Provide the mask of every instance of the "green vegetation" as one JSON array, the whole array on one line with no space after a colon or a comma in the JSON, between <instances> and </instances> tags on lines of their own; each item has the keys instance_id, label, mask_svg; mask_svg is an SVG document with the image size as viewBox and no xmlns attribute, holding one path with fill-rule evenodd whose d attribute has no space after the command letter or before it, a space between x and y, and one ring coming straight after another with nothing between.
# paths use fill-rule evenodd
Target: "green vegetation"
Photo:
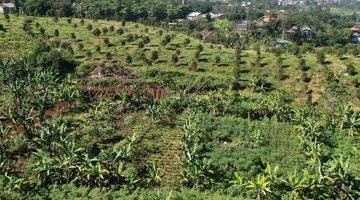
<instances>
[{"instance_id":1,"label":"green vegetation","mask_svg":"<svg viewBox=\"0 0 360 200\"><path fill-rule=\"evenodd\" d=\"M104 12L84 13L89 19L61 18L64 14L59 14L59 18L53 18L10 15L9 20L1 15L0 22L0 140L0 199L244 199L360 199L360 115L359 111L360 61L358 44L330 45L314 48L311 43L291 44L286 47L275 47L275 43L251 40L243 42L229 40L211 43L197 39L183 31L151 26L125 19L121 21L101 20L96 18L112 18L110 6ZM215 28L222 29L229 26L230 20L217 20ZM153 21L159 21L163 10L151 10L158 14ZM25 11L34 10L27 7L36 5L28 1ZM43 15L44 10L38 10L37 15ZM82 1L87 5L96 1ZM97 2L94 6L104 5Z\"/></svg>"}]
</instances>

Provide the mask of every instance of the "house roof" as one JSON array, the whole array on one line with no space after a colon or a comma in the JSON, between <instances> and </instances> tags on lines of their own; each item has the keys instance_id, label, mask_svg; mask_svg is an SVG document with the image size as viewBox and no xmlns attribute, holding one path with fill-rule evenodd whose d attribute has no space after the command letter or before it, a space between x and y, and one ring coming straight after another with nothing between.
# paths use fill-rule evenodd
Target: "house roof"
<instances>
[{"instance_id":1,"label":"house roof","mask_svg":"<svg viewBox=\"0 0 360 200\"><path fill-rule=\"evenodd\" d=\"M359 32L360 30L360 25L356 25L352 27L351 30L351 31L355 31Z\"/></svg>"},{"instance_id":2,"label":"house roof","mask_svg":"<svg viewBox=\"0 0 360 200\"><path fill-rule=\"evenodd\" d=\"M212 19L221 17L222 16L224 15L220 13L209 13Z\"/></svg>"},{"instance_id":3,"label":"house roof","mask_svg":"<svg viewBox=\"0 0 360 200\"><path fill-rule=\"evenodd\" d=\"M15 5L12 3L0 3L0 7L6 7L11 8L15 8Z\"/></svg>"},{"instance_id":4,"label":"house roof","mask_svg":"<svg viewBox=\"0 0 360 200\"><path fill-rule=\"evenodd\" d=\"M247 28L248 24L248 21L243 21L239 22L234 25L236 29L243 29Z\"/></svg>"},{"instance_id":5,"label":"house roof","mask_svg":"<svg viewBox=\"0 0 360 200\"><path fill-rule=\"evenodd\" d=\"M280 44L290 44L290 42L286 40L281 39L277 39L276 42Z\"/></svg>"},{"instance_id":6,"label":"house roof","mask_svg":"<svg viewBox=\"0 0 360 200\"><path fill-rule=\"evenodd\" d=\"M197 17L201 15L201 13L199 12L193 12L189 14L188 17Z\"/></svg>"},{"instance_id":7,"label":"house roof","mask_svg":"<svg viewBox=\"0 0 360 200\"><path fill-rule=\"evenodd\" d=\"M265 22L269 22L275 20L275 17L268 15L266 15L261 17L257 20L260 21Z\"/></svg>"},{"instance_id":8,"label":"house roof","mask_svg":"<svg viewBox=\"0 0 360 200\"><path fill-rule=\"evenodd\" d=\"M356 37L352 37L351 40L353 42L360 42L360 35Z\"/></svg>"}]
</instances>

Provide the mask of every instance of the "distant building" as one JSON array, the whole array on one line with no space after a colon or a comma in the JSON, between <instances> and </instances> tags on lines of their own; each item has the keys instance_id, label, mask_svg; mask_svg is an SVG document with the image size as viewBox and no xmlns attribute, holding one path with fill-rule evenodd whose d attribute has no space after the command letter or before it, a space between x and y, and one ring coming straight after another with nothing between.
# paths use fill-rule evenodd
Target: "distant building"
<instances>
[{"instance_id":1,"label":"distant building","mask_svg":"<svg viewBox=\"0 0 360 200\"><path fill-rule=\"evenodd\" d=\"M355 25L357 26L353 26L351 29L351 32L350 41L356 43L360 43L360 25Z\"/></svg>"},{"instance_id":2,"label":"distant building","mask_svg":"<svg viewBox=\"0 0 360 200\"><path fill-rule=\"evenodd\" d=\"M268 15L267 15L260 17L257 21L257 26L261 26L259 27L263 26L268 23L272 22L276 20L276 17Z\"/></svg>"},{"instance_id":3,"label":"distant building","mask_svg":"<svg viewBox=\"0 0 360 200\"><path fill-rule=\"evenodd\" d=\"M199 36L200 35L202 40L204 40L208 38L211 34L211 32L206 30L202 30L204 31L199 32Z\"/></svg>"},{"instance_id":4,"label":"distant building","mask_svg":"<svg viewBox=\"0 0 360 200\"><path fill-rule=\"evenodd\" d=\"M191 13L187 16L188 21L189 20L195 20L201 18L206 18L208 14L209 16L210 14L210 18L213 19L217 19L223 16L223 14L219 13L213 13L211 12L206 14L202 14L199 12L193 12Z\"/></svg>"},{"instance_id":5,"label":"distant building","mask_svg":"<svg viewBox=\"0 0 360 200\"><path fill-rule=\"evenodd\" d=\"M352 34L356 33L360 33L360 25L356 25L352 27L351 30Z\"/></svg>"},{"instance_id":6,"label":"distant building","mask_svg":"<svg viewBox=\"0 0 360 200\"><path fill-rule=\"evenodd\" d=\"M286 31L286 37L289 39L296 40L301 38L309 40L310 39L315 35L314 31L309 27L305 26L300 29L298 27L294 26Z\"/></svg>"},{"instance_id":7,"label":"distant building","mask_svg":"<svg viewBox=\"0 0 360 200\"><path fill-rule=\"evenodd\" d=\"M195 20L202 15L201 14L200 12L193 12L191 13L187 16L188 21L189 20Z\"/></svg>"},{"instance_id":8,"label":"distant building","mask_svg":"<svg viewBox=\"0 0 360 200\"><path fill-rule=\"evenodd\" d=\"M210 14L211 19L217 19L223 16L223 14L219 13L211 13L210 11L209 15ZM207 14L204 14L204 16L205 18Z\"/></svg>"},{"instance_id":9,"label":"distant building","mask_svg":"<svg viewBox=\"0 0 360 200\"><path fill-rule=\"evenodd\" d=\"M286 40L280 39L279 39L277 40L276 41L276 47L285 47L290 45L292 43Z\"/></svg>"},{"instance_id":10,"label":"distant building","mask_svg":"<svg viewBox=\"0 0 360 200\"><path fill-rule=\"evenodd\" d=\"M2 13L6 14L10 12L10 10L15 9L15 5L12 3L0 3L0 13Z\"/></svg>"},{"instance_id":11,"label":"distant building","mask_svg":"<svg viewBox=\"0 0 360 200\"><path fill-rule=\"evenodd\" d=\"M247 7L251 6L252 2L251 4L251 1L244 1L246 2L242 2L241 6L243 7Z\"/></svg>"},{"instance_id":12,"label":"distant building","mask_svg":"<svg viewBox=\"0 0 360 200\"><path fill-rule=\"evenodd\" d=\"M170 23L168 23L168 27L170 28L174 28L178 27L178 23L174 22Z\"/></svg>"},{"instance_id":13,"label":"distant building","mask_svg":"<svg viewBox=\"0 0 360 200\"><path fill-rule=\"evenodd\" d=\"M234 24L234 29L240 31L245 31L247 28L249 24L248 21L240 21L242 22L238 22Z\"/></svg>"},{"instance_id":14,"label":"distant building","mask_svg":"<svg viewBox=\"0 0 360 200\"><path fill-rule=\"evenodd\" d=\"M314 35L315 37L315 33L313 29L307 26L304 26L302 29L302 34L304 38L309 39L313 38Z\"/></svg>"}]
</instances>

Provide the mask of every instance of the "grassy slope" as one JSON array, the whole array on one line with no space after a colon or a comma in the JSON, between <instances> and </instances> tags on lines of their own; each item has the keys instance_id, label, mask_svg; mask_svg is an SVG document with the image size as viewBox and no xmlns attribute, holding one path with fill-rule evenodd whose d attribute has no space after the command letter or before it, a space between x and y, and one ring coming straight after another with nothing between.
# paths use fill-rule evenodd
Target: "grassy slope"
<instances>
[{"instance_id":1,"label":"grassy slope","mask_svg":"<svg viewBox=\"0 0 360 200\"><path fill-rule=\"evenodd\" d=\"M226 48L210 48L210 44L191 38L191 44L187 47L183 47L182 44L187 35L173 31L164 31L163 35L170 34L176 34L171 44L165 47L161 46L158 33L160 29L127 22L124 35L109 32L106 36L95 37L86 27L89 22L93 25L93 29L114 26L116 30L121 27L119 22L103 21L93 22L88 19L82 27L78 19L73 19L72 24L76 23L79 27L75 28L64 19L60 19L57 23L48 18L34 18L46 31L50 36L50 41L57 39L53 36L55 28L60 31L60 39L71 43L75 51L75 58L82 63L104 62L107 66L113 64L124 66L137 76L136 80L126 80L124 81L153 82L162 82L165 78L161 76L155 78L147 76L147 72L155 70L167 73L181 72L185 74L172 79L178 82L194 80L203 77L213 77L215 81L226 82L232 78L234 50ZM246 127L243 134L233 134L233 142L220 145L213 153L212 158L220 164L223 158L229 159L237 156L248 155L263 157L272 163L282 165L286 162L285 172L302 166L304 160L297 149L298 140L294 132L293 134L291 125L283 123L267 122L261 123L239 119L223 118L217 117L215 121L223 121L232 127L239 125ZM142 144L151 149L156 149L151 156L145 157L147 161L155 160L166 171L164 185L179 185L179 179L173 177L178 174L176 156L179 156L178 146L180 141L180 136L178 128L170 127L153 127L143 135L145 139ZM276 58L272 53L263 52L263 68L253 68L243 78L249 78L258 73L267 74L269 79L277 90L284 91L303 101L305 97L304 90L304 83L300 80L301 72L298 68L298 59L293 55L283 55L286 73L290 76L287 80L280 82L275 80ZM8 32L1 35L0 42L0 58L6 59L20 57L32 46L34 40L25 35L22 30L22 23L26 17L19 17L11 16L10 24L0 17L0 23L8 27ZM137 49L137 42L128 43L124 46L120 46L120 41L129 33L150 35L151 42L144 47L149 58L151 50L159 50L159 63L148 66L135 58L131 66L127 66L124 61L127 54L133 55ZM137 131L143 131L144 127L151 126L150 120L141 113L132 113L118 121L113 125L121 130L113 132L111 136L122 134L128 135ZM312 68L309 72L313 79L310 85L316 91L318 99L324 91L324 67L317 64L315 55L309 53L305 55L307 62ZM348 54L343 60L331 55L326 55L329 61L328 68L340 73L348 63L354 63L357 70L360 71L360 60ZM264 146L255 149L249 148L245 144L250 138L247 133L260 129L267 135L268 141ZM201 57L203 61L199 63L198 67L206 70L202 72L192 72L187 69L190 64L196 48L197 44L203 44L204 50ZM176 45L180 45L181 55L178 67L172 67L171 60ZM255 60L255 52L247 49L244 53L244 59L247 66ZM221 55L222 68L213 66L216 55ZM92 50L93 56L89 59L85 57L85 50ZM226 132L232 132L229 128L218 125L217 129ZM105 59L106 52L111 52L113 56L111 62ZM112 46L108 47L102 43L105 37L109 39ZM352 77L342 76L341 81L345 83L350 81ZM81 111L74 114L76 119L86 115ZM101 45L101 53L95 52L95 45ZM84 50L77 50L78 43L84 44ZM76 33L76 40L70 38L70 33ZM251 94L251 90L243 90L241 94ZM245 167L248 160L244 159L240 160ZM33 27L34 32L39 34L39 28ZM198 97L205 98L212 98L206 95ZM249 169L239 167L245 172ZM353 143L344 141L344 145ZM92 82L102 82L97 79ZM349 90L354 90L352 85ZM147 27L149 32L144 31ZM239 158L233 161L238 162Z\"/></svg>"}]
</instances>

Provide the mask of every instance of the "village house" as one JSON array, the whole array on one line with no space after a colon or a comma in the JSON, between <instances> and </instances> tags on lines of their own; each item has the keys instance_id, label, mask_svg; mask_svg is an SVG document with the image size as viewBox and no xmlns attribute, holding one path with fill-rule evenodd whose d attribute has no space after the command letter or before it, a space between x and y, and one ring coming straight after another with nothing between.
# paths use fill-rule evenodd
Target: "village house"
<instances>
[{"instance_id":1,"label":"village house","mask_svg":"<svg viewBox=\"0 0 360 200\"><path fill-rule=\"evenodd\" d=\"M15 8L15 5L12 3L0 3L0 13L8 14L11 10Z\"/></svg>"},{"instance_id":2,"label":"village house","mask_svg":"<svg viewBox=\"0 0 360 200\"><path fill-rule=\"evenodd\" d=\"M290 45L291 43L292 42L285 40L281 39L277 39L279 40L276 40L276 47L282 48L280 47L286 47Z\"/></svg>"},{"instance_id":3,"label":"village house","mask_svg":"<svg viewBox=\"0 0 360 200\"><path fill-rule=\"evenodd\" d=\"M297 37L302 37L306 39L311 39L315 34L313 30L310 27L306 26L302 27L301 30L298 27L294 26L286 31L286 37L290 39L293 39Z\"/></svg>"},{"instance_id":4,"label":"village house","mask_svg":"<svg viewBox=\"0 0 360 200\"><path fill-rule=\"evenodd\" d=\"M178 27L178 23L174 22L170 22L172 23L168 23L168 27L170 28L174 28Z\"/></svg>"},{"instance_id":5,"label":"village house","mask_svg":"<svg viewBox=\"0 0 360 200\"><path fill-rule=\"evenodd\" d=\"M356 43L360 43L360 25L356 25L351 28L351 32L350 41Z\"/></svg>"},{"instance_id":6,"label":"village house","mask_svg":"<svg viewBox=\"0 0 360 200\"><path fill-rule=\"evenodd\" d=\"M248 21L240 21L242 22L238 22L234 24L234 30L241 32L245 32L247 29L249 24Z\"/></svg>"},{"instance_id":7,"label":"village house","mask_svg":"<svg viewBox=\"0 0 360 200\"><path fill-rule=\"evenodd\" d=\"M208 14L209 16L210 14L210 18L213 19L217 19L222 17L224 15L220 13L213 13L211 12L206 14L202 14L199 12L193 12L191 13L187 16L188 21L189 20L195 20L201 18L206 18Z\"/></svg>"},{"instance_id":8,"label":"village house","mask_svg":"<svg viewBox=\"0 0 360 200\"><path fill-rule=\"evenodd\" d=\"M210 14L211 19L217 19L222 17L224 15L220 13L211 13L210 11L209 15ZM202 15L205 17L206 17L207 14Z\"/></svg>"},{"instance_id":9,"label":"village house","mask_svg":"<svg viewBox=\"0 0 360 200\"><path fill-rule=\"evenodd\" d=\"M313 29L307 26L304 26L302 29L302 33L304 38L311 38L316 35L315 34L315 33Z\"/></svg>"},{"instance_id":10,"label":"village house","mask_svg":"<svg viewBox=\"0 0 360 200\"><path fill-rule=\"evenodd\" d=\"M189 20L195 20L202 15L201 14L200 12L193 12L191 13L187 16L188 21Z\"/></svg>"},{"instance_id":11,"label":"village house","mask_svg":"<svg viewBox=\"0 0 360 200\"><path fill-rule=\"evenodd\" d=\"M276 17L268 15L264 15L266 16L260 17L257 21L257 26L261 27L267 24L268 23L272 22L276 20Z\"/></svg>"}]
</instances>

